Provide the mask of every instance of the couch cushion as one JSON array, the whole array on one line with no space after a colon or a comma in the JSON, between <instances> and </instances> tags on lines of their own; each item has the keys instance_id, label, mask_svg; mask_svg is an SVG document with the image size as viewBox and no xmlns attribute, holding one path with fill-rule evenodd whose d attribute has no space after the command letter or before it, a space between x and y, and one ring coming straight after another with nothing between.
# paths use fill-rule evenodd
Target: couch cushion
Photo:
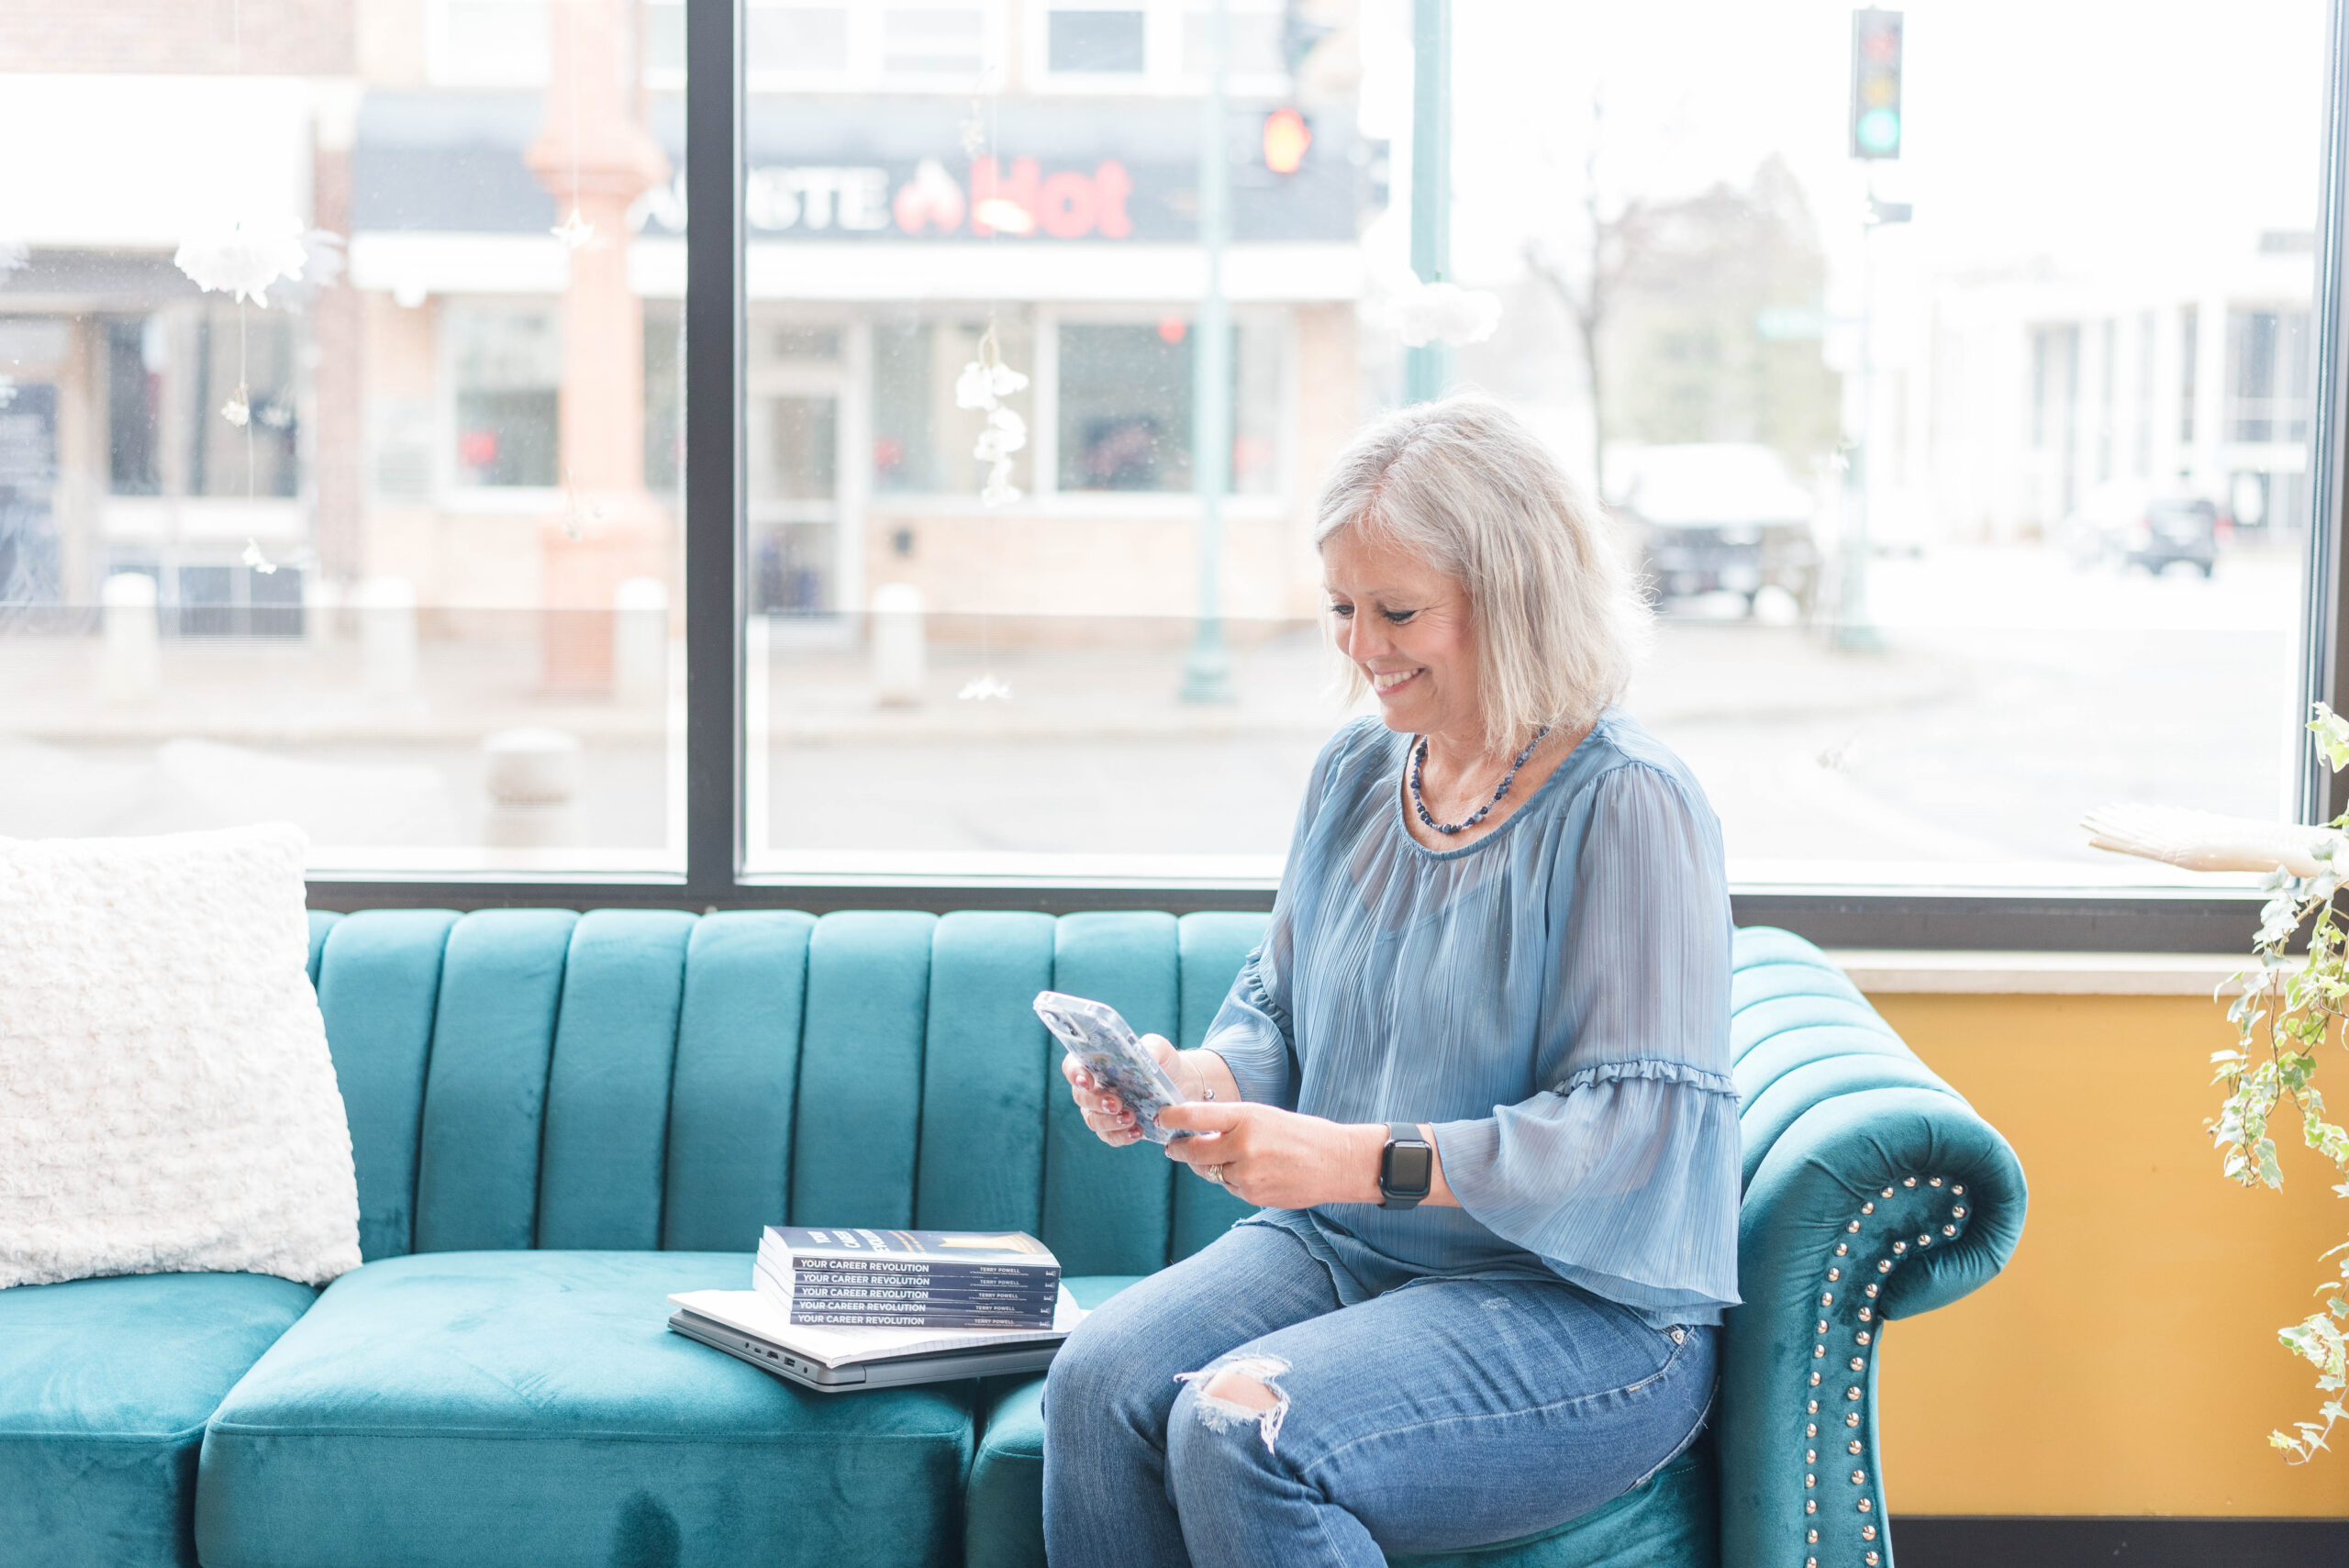
<instances>
[{"instance_id":1,"label":"couch cushion","mask_svg":"<svg viewBox=\"0 0 2349 1568\"><path fill-rule=\"evenodd\" d=\"M982 1431L967 1489L963 1568L1042 1568L1044 1562L1041 1514L1043 1424L1041 1411L1042 1376L985 1379L981 1395ZM1080 1306L1091 1309L1143 1275L1070 1276L1064 1282Z\"/></svg>"},{"instance_id":2,"label":"couch cushion","mask_svg":"<svg viewBox=\"0 0 2349 1568\"><path fill-rule=\"evenodd\" d=\"M195 1563L192 1529L198 1447L206 1419L237 1380L313 1301L311 1288L282 1279L239 1273L104 1278L0 1290L0 1556L19 1568L101 1568Z\"/></svg>"},{"instance_id":3,"label":"couch cushion","mask_svg":"<svg viewBox=\"0 0 2349 1568\"><path fill-rule=\"evenodd\" d=\"M206 1568L388 1568L397 1565L662 1564L904 1564L951 1559L973 1436L966 1385L828 1396L808 1393L665 1329L669 1292L744 1286L751 1265L748 1253L540 1251L422 1253L371 1264L338 1281L228 1396L205 1439L195 1529Z\"/></svg>"}]
</instances>

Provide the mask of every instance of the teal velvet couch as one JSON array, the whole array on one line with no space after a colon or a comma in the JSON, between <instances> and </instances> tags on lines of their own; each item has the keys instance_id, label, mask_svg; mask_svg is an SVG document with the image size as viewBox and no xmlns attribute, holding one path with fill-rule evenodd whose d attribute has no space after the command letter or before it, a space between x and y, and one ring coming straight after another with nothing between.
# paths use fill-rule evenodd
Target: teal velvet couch
<instances>
[{"instance_id":1,"label":"teal velvet couch","mask_svg":"<svg viewBox=\"0 0 2349 1568\"><path fill-rule=\"evenodd\" d=\"M365 1265L320 1292L255 1275L142 1276L0 1291L0 1559L28 1568L204 1563L205 1568L724 1564L1033 1568L1041 1563L1039 1378L819 1397L664 1330L669 1292L746 1285L759 1227L768 1222L1029 1229L1044 1237L1088 1304L1209 1242L1243 1210L1150 1153L1102 1147L1074 1115L1029 999L1048 986L1109 1000L1139 1027L1196 1045L1263 924L1262 915L797 913L505 910L313 916L311 966L351 1126ZM1885 1323L1955 1301L1998 1272L2021 1235L2025 1183L2008 1145L1913 1055L1817 950L1782 931L1738 933L1734 1025L1744 1141L1742 1287L1707 1437L1634 1492L1543 1536L1422 1562L1499 1568L1863 1568L1889 1562L1875 1379Z\"/></svg>"}]
</instances>

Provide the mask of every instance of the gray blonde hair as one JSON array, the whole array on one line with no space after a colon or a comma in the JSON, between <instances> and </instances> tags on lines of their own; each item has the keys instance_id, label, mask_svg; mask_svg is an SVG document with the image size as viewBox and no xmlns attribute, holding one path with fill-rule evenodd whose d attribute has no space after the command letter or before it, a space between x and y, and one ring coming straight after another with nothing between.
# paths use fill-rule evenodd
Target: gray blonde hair
<instances>
[{"instance_id":1,"label":"gray blonde hair","mask_svg":"<svg viewBox=\"0 0 2349 1568\"><path fill-rule=\"evenodd\" d=\"M1486 746L1504 751L1542 727L1580 726L1620 695L1649 639L1653 617L1634 577L1599 515L1585 501L1546 446L1517 417L1490 398L1463 395L1391 413L1364 428L1335 460L1318 499L1314 538L1317 550L1342 531L1354 528L1410 551L1464 585L1470 603ZM1368 685L1358 666L1348 664L1351 697L1359 698Z\"/></svg>"}]
</instances>

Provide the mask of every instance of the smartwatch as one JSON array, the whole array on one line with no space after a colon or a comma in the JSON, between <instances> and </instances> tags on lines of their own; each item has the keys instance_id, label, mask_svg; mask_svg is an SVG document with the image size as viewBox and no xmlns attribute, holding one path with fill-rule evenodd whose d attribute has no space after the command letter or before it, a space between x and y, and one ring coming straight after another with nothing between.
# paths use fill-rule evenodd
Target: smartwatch
<instances>
[{"instance_id":1,"label":"smartwatch","mask_svg":"<svg viewBox=\"0 0 2349 1568\"><path fill-rule=\"evenodd\" d=\"M1428 1197L1431 1189L1434 1153L1432 1145L1420 1135L1417 1124L1393 1121L1387 1125L1388 1137L1383 1150L1379 1173L1382 1208L1408 1209Z\"/></svg>"}]
</instances>

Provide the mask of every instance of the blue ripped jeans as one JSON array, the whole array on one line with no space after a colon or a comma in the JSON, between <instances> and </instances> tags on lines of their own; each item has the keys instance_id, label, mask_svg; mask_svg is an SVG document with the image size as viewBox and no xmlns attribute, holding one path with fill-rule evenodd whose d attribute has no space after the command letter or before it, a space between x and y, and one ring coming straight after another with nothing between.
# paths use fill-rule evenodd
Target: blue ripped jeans
<instances>
[{"instance_id":1,"label":"blue ripped jeans","mask_svg":"<svg viewBox=\"0 0 2349 1568\"><path fill-rule=\"evenodd\" d=\"M1290 1232L1243 1224L1191 1258L1125 1290L1087 1318L1053 1361L1045 1388L1044 1529L1052 1568L1382 1568L1384 1551L1426 1552L1486 1544L1549 1529L1621 1494L1684 1449L1708 1410L1715 1380L1716 1329L1654 1329L1631 1312L1560 1281L1419 1280L1354 1307L1341 1307L1327 1271ZM1275 1394L1264 1410L1208 1387L1226 1370Z\"/></svg>"}]
</instances>

